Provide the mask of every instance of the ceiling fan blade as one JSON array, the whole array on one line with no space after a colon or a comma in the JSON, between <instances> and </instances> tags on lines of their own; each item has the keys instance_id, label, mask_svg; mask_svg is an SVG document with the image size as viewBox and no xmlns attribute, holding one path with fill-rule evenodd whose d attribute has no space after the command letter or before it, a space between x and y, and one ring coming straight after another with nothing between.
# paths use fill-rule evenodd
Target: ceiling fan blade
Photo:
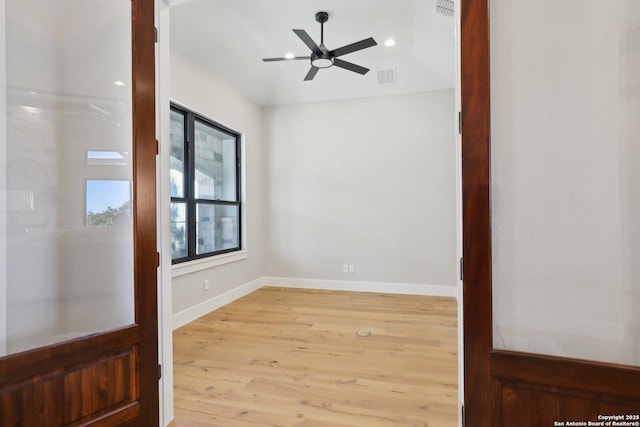
<instances>
[{"instance_id":1,"label":"ceiling fan blade","mask_svg":"<svg viewBox=\"0 0 640 427\"><path fill-rule=\"evenodd\" d=\"M305 44L311 51L319 55L322 54L322 53L319 47L308 34L305 30L295 29L293 31Z\"/></svg>"},{"instance_id":2,"label":"ceiling fan blade","mask_svg":"<svg viewBox=\"0 0 640 427\"><path fill-rule=\"evenodd\" d=\"M312 66L307 74L304 79L304 81L308 81L313 80L313 79L319 70L319 68Z\"/></svg>"},{"instance_id":3,"label":"ceiling fan blade","mask_svg":"<svg viewBox=\"0 0 640 427\"><path fill-rule=\"evenodd\" d=\"M266 62L284 61L301 60L309 60L311 56L297 56L293 58L286 58L282 57L278 58L263 58L263 61Z\"/></svg>"},{"instance_id":4,"label":"ceiling fan blade","mask_svg":"<svg viewBox=\"0 0 640 427\"><path fill-rule=\"evenodd\" d=\"M334 58L334 65L341 68L358 73L363 75L367 73L370 69L342 60L336 58L335 60Z\"/></svg>"},{"instance_id":5,"label":"ceiling fan blade","mask_svg":"<svg viewBox=\"0 0 640 427\"><path fill-rule=\"evenodd\" d=\"M368 38L355 43L350 44L336 49L331 52L335 57L337 57L354 52L367 48L372 47L377 45L376 41L372 38Z\"/></svg>"}]
</instances>

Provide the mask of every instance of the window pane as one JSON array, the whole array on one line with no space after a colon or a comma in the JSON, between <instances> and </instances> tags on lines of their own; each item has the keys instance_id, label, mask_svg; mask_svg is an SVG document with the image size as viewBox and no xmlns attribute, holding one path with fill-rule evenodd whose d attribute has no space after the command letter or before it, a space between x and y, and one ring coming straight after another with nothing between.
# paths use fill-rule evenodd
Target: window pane
<instances>
[{"instance_id":1,"label":"window pane","mask_svg":"<svg viewBox=\"0 0 640 427\"><path fill-rule=\"evenodd\" d=\"M237 201L236 180L236 137L218 130L204 123L195 121L195 198L215 200Z\"/></svg>"},{"instance_id":2,"label":"window pane","mask_svg":"<svg viewBox=\"0 0 640 427\"><path fill-rule=\"evenodd\" d=\"M122 226L130 223L131 213L132 190L130 181L118 180L86 180L86 227L105 227Z\"/></svg>"},{"instance_id":3,"label":"window pane","mask_svg":"<svg viewBox=\"0 0 640 427\"><path fill-rule=\"evenodd\" d=\"M187 256L187 243L186 220L186 203L171 203L171 222L170 226L171 234L171 243L172 259L182 258Z\"/></svg>"},{"instance_id":4,"label":"window pane","mask_svg":"<svg viewBox=\"0 0 640 427\"><path fill-rule=\"evenodd\" d=\"M201 254L206 253L239 247L239 230L238 226L239 210L238 206L199 204L197 207L196 227L197 247L197 254Z\"/></svg>"},{"instance_id":5,"label":"window pane","mask_svg":"<svg viewBox=\"0 0 640 427\"><path fill-rule=\"evenodd\" d=\"M185 122L184 115L175 111L171 111L170 120L171 149L170 154L170 179L171 197L184 197L184 136Z\"/></svg>"}]
</instances>

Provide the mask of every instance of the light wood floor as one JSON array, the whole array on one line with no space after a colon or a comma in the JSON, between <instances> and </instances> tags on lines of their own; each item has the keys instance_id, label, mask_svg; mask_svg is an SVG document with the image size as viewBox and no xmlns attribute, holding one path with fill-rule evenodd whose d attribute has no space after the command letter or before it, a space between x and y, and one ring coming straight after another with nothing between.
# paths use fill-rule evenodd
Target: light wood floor
<instances>
[{"instance_id":1,"label":"light wood floor","mask_svg":"<svg viewBox=\"0 0 640 427\"><path fill-rule=\"evenodd\" d=\"M195 426L302 426L306 427L457 426L457 327L456 302L453 298L289 289L265 287L174 331L175 418L170 427ZM359 330L371 331L370 337L356 336Z\"/></svg>"}]
</instances>

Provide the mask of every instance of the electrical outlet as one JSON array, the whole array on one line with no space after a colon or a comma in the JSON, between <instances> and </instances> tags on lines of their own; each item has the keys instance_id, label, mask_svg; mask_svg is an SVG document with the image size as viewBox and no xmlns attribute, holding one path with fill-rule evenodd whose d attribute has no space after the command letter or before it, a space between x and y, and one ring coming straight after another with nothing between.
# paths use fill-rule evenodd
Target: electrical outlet
<instances>
[{"instance_id":1,"label":"electrical outlet","mask_svg":"<svg viewBox=\"0 0 640 427\"><path fill-rule=\"evenodd\" d=\"M204 281L204 290L207 291L209 290L209 281L210 280L206 279Z\"/></svg>"},{"instance_id":2,"label":"electrical outlet","mask_svg":"<svg viewBox=\"0 0 640 427\"><path fill-rule=\"evenodd\" d=\"M347 274L348 272L349 274L349 265L345 264L343 264L343 273Z\"/></svg>"},{"instance_id":3,"label":"electrical outlet","mask_svg":"<svg viewBox=\"0 0 640 427\"><path fill-rule=\"evenodd\" d=\"M349 265L349 266L348 270L350 274L355 274L355 266L353 265Z\"/></svg>"}]
</instances>

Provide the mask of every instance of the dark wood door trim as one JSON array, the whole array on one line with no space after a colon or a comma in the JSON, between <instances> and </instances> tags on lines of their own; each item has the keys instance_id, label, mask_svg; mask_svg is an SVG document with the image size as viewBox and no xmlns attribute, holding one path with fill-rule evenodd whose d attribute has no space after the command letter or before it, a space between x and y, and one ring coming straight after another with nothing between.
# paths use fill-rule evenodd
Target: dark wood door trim
<instances>
[{"instance_id":1,"label":"dark wood door trim","mask_svg":"<svg viewBox=\"0 0 640 427\"><path fill-rule=\"evenodd\" d=\"M461 75L462 149L462 187L463 271L463 304L465 416L468 426L492 426L492 406L490 364L489 354L492 349L491 252L489 156L490 118L489 19L488 0L461 0Z\"/></svg>"},{"instance_id":2,"label":"dark wood door trim","mask_svg":"<svg viewBox=\"0 0 640 427\"><path fill-rule=\"evenodd\" d=\"M159 419L158 348L157 273L159 262L157 242L156 166L158 150L156 140L155 111L155 27L154 0L132 0L133 22L132 35L133 69L133 134L134 216L134 274L136 286L136 308L135 319L141 330L139 351L140 393L140 415L147 425L158 425Z\"/></svg>"}]
</instances>

